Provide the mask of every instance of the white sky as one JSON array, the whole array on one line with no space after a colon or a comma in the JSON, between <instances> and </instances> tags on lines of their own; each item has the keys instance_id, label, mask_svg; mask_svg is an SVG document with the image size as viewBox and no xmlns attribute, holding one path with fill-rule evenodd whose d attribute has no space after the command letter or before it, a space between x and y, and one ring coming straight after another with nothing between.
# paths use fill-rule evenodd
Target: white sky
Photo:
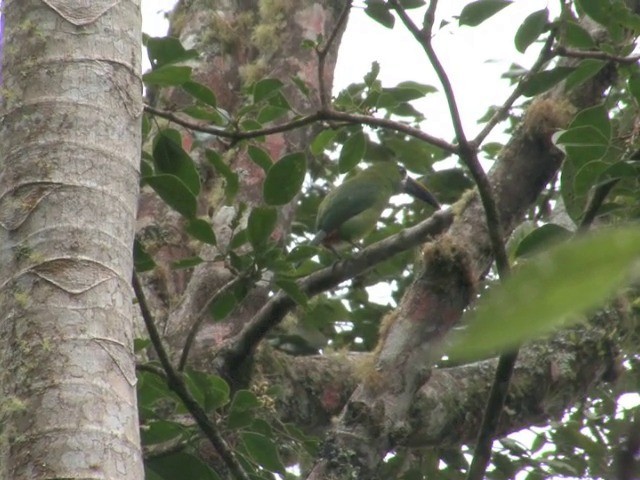
<instances>
[{"instance_id":1,"label":"white sky","mask_svg":"<svg viewBox=\"0 0 640 480\"><path fill-rule=\"evenodd\" d=\"M439 2L438 12L441 19L449 19L451 24L436 33L434 45L454 87L461 115L469 137L473 137L479 129L475 120L481 117L491 105L500 105L511 91L508 82L500 79L500 75L513 62L529 67L536 58L539 47L534 43L523 56L517 52L513 44L513 37L518 27L527 15L539 9L556 7L556 3L543 0L522 0L515 2L478 27L459 27L451 17L458 14L469 0L448 0ZM356 0L350 16L349 24L343 39L335 75L335 90L339 91L350 83L361 81L364 74L368 72L373 61L378 61L381 66L380 78L384 86L393 86L404 80L412 80L440 87L422 49L398 20L394 29L387 29L369 18L364 12L364 0ZM437 93L428 97L425 103L416 103L416 107L425 112L427 117L423 130L451 141L452 131L448 111L443 94ZM175 0L142 0L144 32L157 36L166 33L167 23L161 12L170 9ZM421 16L415 22L421 23Z\"/></svg>"}]
</instances>

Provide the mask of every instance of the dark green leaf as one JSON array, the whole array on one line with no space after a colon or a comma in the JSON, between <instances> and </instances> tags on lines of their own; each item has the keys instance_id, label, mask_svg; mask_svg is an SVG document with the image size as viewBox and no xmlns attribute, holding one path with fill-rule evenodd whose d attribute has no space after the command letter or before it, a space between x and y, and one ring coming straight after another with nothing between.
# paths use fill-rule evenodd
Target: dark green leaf
<instances>
[{"instance_id":1,"label":"dark green leaf","mask_svg":"<svg viewBox=\"0 0 640 480\"><path fill-rule=\"evenodd\" d=\"M136 239L134 243L133 251L134 265L136 272L140 273L148 271L153 269L156 265L153 259L146 251L141 243Z\"/></svg>"},{"instance_id":2,"label":"dark green leaf","mask_svg":"<svg viewBox=\"0 0 640 480\"><path fill-rule=\"evenodd\" d=\"M378 76L380 72L380 65L378 61L372 62L370 71L366 74L363 79L365 84L366 85L371 88L374 84L379 84L376 81Z\"/></svg>"},{"instance_id":3,"label":"dark green leaf","mask_svg":"<svg viewBox=\"0 0 640 480\"><path fill-rule=\"evenodd\" d=\"M204 85L194 81L190 81L183 84L182 83L182 87L185 91L198 100L214 108L217 106L216 96L215 96L214 92Z\"/></svg>"},{"instance_id":4,"label":"dark green leaf","mask_svg":"<svg viewBox=\"0 0 640 480\"><path fill-rule=\"evenodd\" d=\"M602 25L607 26L611 21L610 3L609 0L576 0L577 5L591 18Z\"/></svg>"},{"instance_id":5,"label":"dark green leaf","mask_svg":"<svg viewBox=\"0 0 640 480\"><path fill-rule=\"evenodd\" d=\"M355 167L362 159L366 150L366 139L364 133L360 130L358 130L347 139L343 145L340 154L338 164L340 173L346 173Z\"/></svg>"},{"instance_id":6,"label":"dark green leaf","mask_svg":"<svg viewBox=\"0 0 640 480\"><path fill-rule=\"evenodd\" d=\"M476 26L478 25L512 3L510 0L477 0L466 5L462 10L459 16L459 24L462 25Z\"/></svg>"},{"instance_id":7,"label":"dark green leaf","mask_svg":"<svg viewBox=\"0 0 640 480\"><path fill-rule=\"evenodd\" d=\"M425 0L399 0L400 5L405 9L409 9L418 8L423 6L426 4Z\"/></svg>"},{"instance_id":8,"label":"dark green leaf","mask_svg":"<svg viewBox=\"0 0 640 480\"><path fill-rule=\"evenodd\" d=\"M288 279L280 277L275 280L276 285L282 289L288 295L298 304L304 307L307 305L308 301L307 297L295 281Z\"/></svg>"},{"instance_id":9,"label":"dark green leaf","mask_svg":"<svg viewBox=\"0 0 640 480\"><path fill-rule=\"evenodd\" d=\"M194 218L197 210L197 203L196 198L187 186L178 177L168 174L161 174L142 178L144 181L151 186L154 190L169 206L188 218Z\"/></svg>"},{"instance_id":10,"label":"dark green leaf","mask_svg":"<svg viewBox=\"0 0 640 480\"><path fill-rule=\"evenodd\" d=\"M211 312L215 320L219 321L222 320L233 311L237 303L237 300L235 296L232 292L228 292L215 299L211 307Z\"/></svg>"},{"instance_id":11,"label":"dark green leaf","mask_svg":"<svg viewBox=\"0 0 640 480\"><path fill-rule=\"evenodd\" d=\"M164 420L154 420L145 424L143 428L140 428L141 438L143 445L151 445L159 443L166 442L181 436L185 434L185 427L178 423Z\"/></svg>"},{"instance_id":12,"label":"dark green leaf","mask_svg":"<svg viewBox=\"0 0 640 480\"><path fill-rule=\"evenodd\" d=\"M264 435L252 432L241 432L241 438L245 449L252 459L262 467L272 472L284 474L285 470L274 443L271 439Z\"/></svg>"},{"instance_id":13,"label":"dark green leaf","mask_svg":"<svg viewBox=\"0 0 640 480\"><path fill-rule=\"evenodd\" d=\"M298 76L294 76L290 78L294 84L298 89L305 97L309 97L310 91L309 87L305 81L301 78Z\"/></svg>"},{"instance_id":14,"label":"dark green leaf","mask_svg":"<svg viewBox=\"0 0 640 480\"><path fill-rule=\"evenodd\" d=\"M161 477L164 480L188 479L209 480L221 480L220 477L196 456L183 451L184 452L173 453L165 455L153 457L145 461L145 467Z\"/></svg>"},{"instance_id":15,"label":"dark green leaf","mask_svg":"<svg viewBox=\"0 0 640 480\"><path fill-rule=\"evenodd\" d=\"M534 230L522 239L518 245L515 252L515 257L523 257L531 255L570 238L574 233L556 224L546 224Z\"/></svg>"},{"instance_id":16,"label":"dark green leaf","mask_svg":"<svg viewBox=\"0 0 640 480\"><path fill-rule=\"evenodd\" d=\"M146 85L156 85L165 87L170 86L179 86L191 80L191 74L192 70L191 67L181 66L166 65L143 75L143 80Z\"/></svg>"},{"instance_id":17,"label":"dark green leaf","mask_svg":"<svg viewBox=\"0 0 640 480\"><path fill-rule=\"evenodd\" d=\"M183 113L188 115L194 119L203 120L213 125L224 126L228 125L229 120L226 116L221 114L221 109L217 109L213 110L209 108L204 108L197 106L188 106L182 109Z\"/></svg>"},{"instance_id":18,"label":"dark green leaf","mask_svg":"<svg viewBox=\"0 0 640 480\"><path fill-rule=\"evenodd\" d=\"M247 390L238 390L234 396L229 409L229 414L227 419L227 423L229 428L235 429L249 425L252 421L254 416L253 414L255 410L260 406L260 402L256 396L251 392Z\"/></svg>"},{"instance_id":19,"label":"dark green leaf","mask_svg":"<svg viewBox=\"0 0 640 480\"><path fill-rule=\"evenodd\" d=\"M524 96L532 96L537 95L546 91L567 77L576 68L570 67L557 67L550 70L537 73L532 76L527 82L524 87L523 92Z\"/></svg>"},{"instance_id":20,"label":"dark green leaf","mask_svg":"<svg viewBox=\"0 0 640 480\"><path fill-rule=\"evenodd\" d=\"M606 65L606 61L591 59L586 59L581 61L576 70L569 75L566 79L566 88L569 90L575 88L594 76Z\"/></svg>"},{"instance_id":21,"label":"dark green leaf","mask_svg":"<svg viewBox=\"0 0 640 480\"><path fill-rule=\"evenodd\" d=\"M588 31L578 24L574 22L569 21L563 24L564 28L564 38L568 46L583 49L588 49L595 48L596 44Z\"/></svg>"},{"instance_id":22,"label":"dark green leaf","mask_svg":"<svg viewBox=\"0 0 640 480\"><path fill-rule=\"evenodd\" d=\"M154 69L168 64L180 62L199 57L197 50L186 50L177 38L173 37L150 37L143 34L143 42L147 49L149 60Z\"/></svg>"},{"instance_id":23,"label":"dark green leaf","mask_svg":"<svg viewBox=\"0 0 640 480\"><path fill-rule=\"evenodd\" d=\"M624 284L640 257L640 231L638 227L602 230L556 246L519 267L503 284L495 287L481 299L465 329L460 332L450 351L451 356L458 359L470 359L492 353L497 349L511 348L526 340L578 319L580 314L605 302L609 296Z\"/></svg>"},{"instance_id":24,"label":"dark green leaf","mask_svg":"<svg viewBox=\"0 0 640 480\"><path fill-rule=\"evenodd\" d=\"M265 105L260 111L256 118L257 121L262 124L266 124L286 115L289 111L289 108L284 108L276 106L270 105Z\"/></svg>"},{"instance_id":25,"label":"dark green leaf","mask_svg":"<svg viewBox=\"0 0 640 480\"><path fill-rule=\"evenodd\" d=\"M186 228L187 233L198 240L211 245L216 245L216 239L215 234L209 222L203 219L192 219L189 223Z\"/></svg>"},{"instance_id":26,"label":"dark green leaf","mask_svg":"<svg viewBox=\"0 0 640 480\"><path fill-rule=\"evenodd\" d=\"M249 240L254 250L261 250L267 242L276 225L277 219L277 213L276 209L268 207L257 207L252 210L248 218L247 231Z\"/></svg>"},{"instance_id":27,"label":"dark green leaf","mask_svg":"<svg viewBox=\"0 0 640 480\"><path fill-rule=\"evenodd\" d=\"M526 18L516 33L514 40L515 45L517 50L522 53L544 32L548 24L548 11L546 8L532 13Z\"/></svg>"},{"instance_id":28,"label":"dark green leaf","mask_svg":"<svg viewBox=\"0 0 640 480\"><path fill-rule=\"evenodd\" d=\"M257 146L253 145L249 145L248 150L248 154L252 161L258 165L266 174L271 167L273 163L272 159L267 151Z\"/></svg>"},{"instance_id":29,"label":"dark green leaf","mask_svg":"<svg viewBox=\"0 0 640 480\"><path fill-rule=\"evenodd\" d=\"M220 377L203 372L189 369L185 375L191 385L197 388L199 392L202 392L202 404L207 412L209 412L227 404L230 398L230 386Z\"/></svg>"},{"instance_id":30,"label":"dark green leaf","mask_svg":"<svg viewBox=\"0 0 640 480\"><path fill-rule=\"evenodd\" d=\"M569 127L569 129L584 126L592 127L600 132L601 136L605 138L608 143L610 141L612 129L607 110L602 104L589 107L582 110L574 117Z\"/></svg>"},{"instance_id":31,"label":"dark green leaf","mask_svg":"<svg viewBox=\"0 0 640 480\"><path fill-rule=\"evenodd\" d=\"M183 269L192 268L200 264L204 261L201 257L197 256L189 257L174 262L170 265L174 269Z\"/></svg>"},{"instance_id":32,"label":"dark green leaf","mask_svg":"<svg viewBox=\"0 0 640 480\"><path fill-rule=\"evenodd\" d=\"M310 148L311 153L316 156L322 154L329 144L333 141L337 134L337 131L332 129L328 129L320 132L314 139L311 143Z\"/></svg>"},{"instance_id":33,"label":"dark green leaf","mask_svg":"<svg viewBox=\"0 0 640 480\"><path fill-rule=\"evenodd\" d=\"M291 201L300 192L306 173L306 160L305 155L301 152L298 152L286 155L272 165L267 174L263 187L263 195L265 202L269 205L283 205Z\"/></svg>"},{"instance_id":34,"label":"dark green leaf","mask_svg":"<svg viewBox=\"0 0 640 480\"><path fill-rule=\"evenodd\" d=\"M207 149L205 153L208 161L214 166L218 173L224 177L226 182L225 189L226 202L228 203L232 202L236 195L239 188L239 184L238 175L230 169L228 165L224 162L219 154L213 150Z\"/></svg>"},{"instance_id":35,"label":"dark green leaf","mask_svg":"<svg viewBox=\"0 0 640 480\"><path fill-rule=\"evenodd\" d=\"M253 99L254 103L258 102L265 99L274 94L283 87L284 84L279 80L274 78L266 78L259 81L254 85L253 92Z\"/></svg>"},{"instance_id":36,"label":"dark green leaf","mask_svg":"<svg viewBox=\"0 0 640 480\"><path fill-rule=\"evenodd\" d=\"M153 148L153 158L156 172L162 174L169 174L179 178L189 189L194 196L198 195L200 191L200 177L194 162L186 151L181 147L181 137L178 131L171 129L164 129L159 132L154 139Z\"/></svg>"},{"instance_id":37,"label":"dark green leaf","mask_svg":"<svg viewBox=\"0 0 640 480\"><path fill-rule=\"evenodd\" d=\"M393 28L395 22L395 18L390 11L389 7L383 2L379 0L368 0L367 5L365 9L365 13L371 18L382 25L387 28Z\"/></svg>"}]
</instances>

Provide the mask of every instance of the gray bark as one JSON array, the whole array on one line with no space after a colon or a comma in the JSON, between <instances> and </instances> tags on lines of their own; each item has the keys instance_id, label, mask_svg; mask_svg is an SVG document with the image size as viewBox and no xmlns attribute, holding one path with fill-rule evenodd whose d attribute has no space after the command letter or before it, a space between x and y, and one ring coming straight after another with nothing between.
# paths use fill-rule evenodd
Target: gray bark
<instances>
[{"instance_id":1,"label":"gray bark","mask_svg":"<svg viewBox=\"0 0 640 480\"><path fill-rule=\"evenodd\" d=\"M20 0L4 2L5 24L0 142L0 327L0 395L2 432L0 456L0 478L13 480L51 478L143 479L136 402L131 292L132 248L138 191L141 97L139 0L72 2L57 0Z\"/></svg>"}]
</instances>

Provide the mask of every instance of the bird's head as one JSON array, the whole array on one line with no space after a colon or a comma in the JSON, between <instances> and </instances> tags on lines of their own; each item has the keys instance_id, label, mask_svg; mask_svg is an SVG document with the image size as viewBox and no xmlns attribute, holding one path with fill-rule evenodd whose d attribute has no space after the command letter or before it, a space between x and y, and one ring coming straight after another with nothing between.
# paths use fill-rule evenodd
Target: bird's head
<instances>
[{"instance_id":1,"label":"bird's head","mask_svg":"<svg viewBox=\"0 0 640 480\"><path fill-rule=\"evenodd\" d=\"M382 179L383 178L391 183L393 193L406 193L438 209L442 208L434 195L429 192L425 186L411 178L407 173L405 168L392 162L378 162L363 172Z\"/></svg>"}]
</instances>

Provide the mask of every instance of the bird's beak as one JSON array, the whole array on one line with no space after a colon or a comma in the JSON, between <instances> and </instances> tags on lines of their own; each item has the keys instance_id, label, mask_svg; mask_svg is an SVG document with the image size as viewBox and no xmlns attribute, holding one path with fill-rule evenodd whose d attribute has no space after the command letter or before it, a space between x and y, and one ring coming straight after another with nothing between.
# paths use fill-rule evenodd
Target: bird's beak
<instances>
[{"instance_id":1,"label":"bird's beak","mask_svg":"<svg viewBox=\"0 0 640 480\"><path fill-rule=\"evenodd\" d=\"M407 176L402 182L402 191L436 208L438 211L441 207L439 203L435 197L420 183Z\"/></svg>"}]
</instances>

